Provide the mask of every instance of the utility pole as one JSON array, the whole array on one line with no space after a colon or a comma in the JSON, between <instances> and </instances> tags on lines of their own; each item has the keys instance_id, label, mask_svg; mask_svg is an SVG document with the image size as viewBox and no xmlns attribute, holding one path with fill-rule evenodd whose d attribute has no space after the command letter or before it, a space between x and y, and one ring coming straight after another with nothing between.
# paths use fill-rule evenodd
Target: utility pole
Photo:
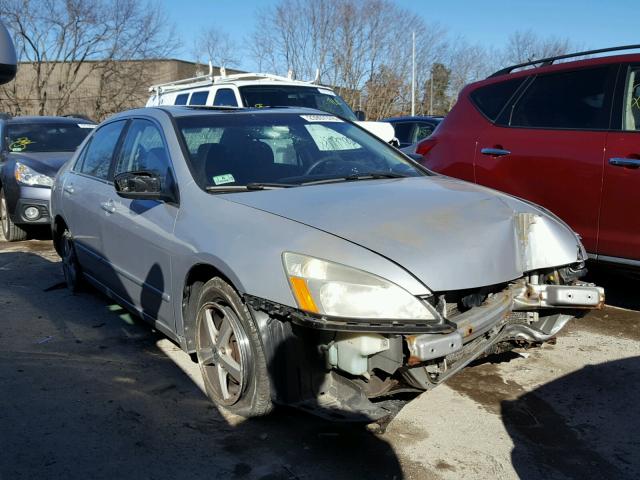
<instances>
[{"instance_id":1,"label":"utility pole","mask_svg":"<svg viewBox=\"0 0 640 480\"><path fill-rule=\"evenodd\" d=\"M430 85L429 104L429 115L432 116L433 114L433 65L431 69L430 80Z\"/></svg>"},{"instance_id":2,"label":"utility pole","mask_svg":"<svg viewBox=\"0 0 640 480\"><path fill-rule=\"evenodd\" d=\"M411 115L415 117L415 71L416 73L415 64L415 30L412 33L412 71L411 94Z\"/></svg>"}]
</instances>

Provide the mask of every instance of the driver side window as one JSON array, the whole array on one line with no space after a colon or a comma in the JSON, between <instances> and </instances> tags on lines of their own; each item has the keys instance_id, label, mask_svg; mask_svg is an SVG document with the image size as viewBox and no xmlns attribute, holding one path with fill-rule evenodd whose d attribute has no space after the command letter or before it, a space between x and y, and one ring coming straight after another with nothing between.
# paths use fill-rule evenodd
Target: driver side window
<instances>
[{"instance_id":1,"label":"driver side window","mask_svg":"<svg viewBox=\"0 0 640 480\"><path fill-rule=\"evenodd\" d=\"M116 164L114 175L129 172L144 171L153 173L160 177L163 187L166 185L166 181L170 174L170 167L169 156L160 131L158 127L150 121L141 119L134 119L127 132L123 147Z\"/></svg>"}]
</instances>

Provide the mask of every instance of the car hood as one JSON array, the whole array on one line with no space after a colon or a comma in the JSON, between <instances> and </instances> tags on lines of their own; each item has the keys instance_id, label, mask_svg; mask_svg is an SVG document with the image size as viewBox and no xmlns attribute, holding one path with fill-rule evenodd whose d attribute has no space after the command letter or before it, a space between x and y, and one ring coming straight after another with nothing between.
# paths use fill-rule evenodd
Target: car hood
<instances>
[{"instance_id":1,"label":"car hood","mask_svg":"<svg viewBox=\"0 0 640 480\"><path fill-rule=\"evenodd\" d=\"M25 153L9 152L9 158L28 166L40 173L53 177L67 160L73 156L74 152L31 152Z\"/></svg>"},{"instance_id":2,"label":"car hood","mask_svg":"<svg viewBox=\"0 0 640 480\"><path fill-rule=\"evenodd\" d=\"M433 291L456 290L498 284L518 278L526 271L570 264L578 261L582 248L576 236L564 223L535 206L483 187L441 176L347 182L264 191L226 194L225 199L280 216L335 235L383 256L407 270ZM314 255L313 250L298 253ZM365 265L351 265L365 270Z\"/></svg>"},{"instance_id":3,"label":"car hood","mask_svg":"<svg viewBox=\"0 0 640 480\"><path fill-rule=\"evenodd\" d=\"M369 121L357 121L355 123L368 131L373 134L387 143L391 142L395 137L395 130L393 126L389 123L385 122Z\"/></svg>"}]
</instances>

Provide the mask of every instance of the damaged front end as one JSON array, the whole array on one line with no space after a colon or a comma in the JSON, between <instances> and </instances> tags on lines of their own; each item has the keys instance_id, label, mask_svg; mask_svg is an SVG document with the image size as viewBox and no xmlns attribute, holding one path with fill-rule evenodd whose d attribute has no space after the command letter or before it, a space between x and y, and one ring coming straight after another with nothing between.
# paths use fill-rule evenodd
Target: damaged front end
<instances>
[{"instance_id":1,"label":"damaged front end","mask_svg":"<svg viewBox=\"0 0 640 480\"><path fill-rule=\"evenodd\" d=\"M438 385L473 361L486 355L506 351L518 346L535 346L552 339L569 320L587 310L603 308L604 302L604 289L578 280L583 270L567 268L532 272L514 281L490 287L432 295L422 300L432 305L437 317L422 324L402 322L367 322L365 326L352 321L324 318L250 297L246 298L256 317L271 323L268 344L288 343L286 360L272 358L271 363L279 366L274 369L274 399L329 417L375 421L391 416L399 409L395 394L428 390ZM288 379L296 378L296 383L277 380L284 375ZM279 331L273 339L274 327ZM280 323L276 318L290 321Z\"/></svg>"}]
</instances>

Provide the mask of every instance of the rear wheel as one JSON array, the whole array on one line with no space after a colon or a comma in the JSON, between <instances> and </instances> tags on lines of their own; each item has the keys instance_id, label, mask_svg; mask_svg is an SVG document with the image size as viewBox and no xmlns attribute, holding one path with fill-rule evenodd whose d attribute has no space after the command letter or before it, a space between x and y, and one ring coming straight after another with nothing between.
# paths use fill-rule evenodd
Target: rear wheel
<instances>
[{"instance_id":1,"label":"rear wheel","mask_svg":"<svg viewBox=\"0 0 640 480\"><path fill-rule=\"evenodd\" d=\"M6 241L10 242L21 241L27 239L27 231L14 223L11 219L9 214L4 190L0 189L0 222L3 235Z\"/></svg>"},{"instance_id":2,"label":"rear wheel","mask_svg":"<svg viewBox=\"0 0 640 480\"><path fill-rule=\"evenodd\" d=\"M66 285L72 293L76 293L80 291L84 285L84 281L79 263L77 257L75 247L72 236L68 229L65 229L60 240L60 250L62 261L62 267Z\"/></svg>"},{"instance_id":3,"label":"rear wheel","mask_svg":"<svg viewBox=\"0 0 640 480\"><path fill-rule=\"evenodd\" d=\"M272 409L269 380L264 351L256 325L248 310L233 288L220 278L214 278L203 285L199 295L196 322L196 347L197 357L207 393L213 402L235 414L247 417L264 415Z\"/></svg>"}]
</instances>

